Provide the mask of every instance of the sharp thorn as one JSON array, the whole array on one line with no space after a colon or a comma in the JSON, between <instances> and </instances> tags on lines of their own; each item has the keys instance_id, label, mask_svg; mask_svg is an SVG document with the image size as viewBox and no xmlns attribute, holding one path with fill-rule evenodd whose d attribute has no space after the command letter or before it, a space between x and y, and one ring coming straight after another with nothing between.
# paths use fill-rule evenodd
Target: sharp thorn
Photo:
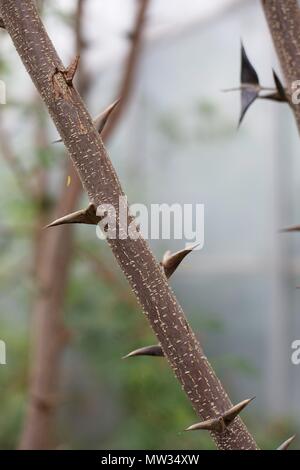
<instances>
[{"instance_id":1,"label":"sharp thorn","mask_svg":"<svg viewBox=\"0 0 300 470\"><path fill-rule=\"evenodd\" d=\"M222 416L221 417L197 423L185 429L185 431L206 430L211 432L215 432L222 433L225 431L226 427L223 419Z\"/></svg>"},{"instance_id":2,"label":"sharp thorn","mask_svg":"<svg viewBox=\"0 0 300 470\"><path fill-rule=\"evenodd\" d=\"M239 128L246 114L250 107L259 96L259 91L255 90L250 84L249 89L245 88L241 90L241 111L238 124L238 128Z\"/></svg>"},{"instance_id":3,"label":"sharp thorn","mask_svg":"<svg viewBox=\"0 0 300 470\"><path fill-rule=\"evenodd\" d=\"M242 85L249 84L255 85L259 87L260 86L258 74L250 61L247 55L246 51L244 47L243 42L241 42L241 81Z\"/></svg>"},{"instance_id":4,"label":"sharp thorn","mask_svg":"<svg viewBox=\"0 0 300 470\"><path fill-rule=\"evenodd\" d=\"M149 356L164 357L164 354L160 345L151 345L153 346L149 346L137 349L124 356L122 359L126 359L131 357L144 356Z\"/></svg>"},{"instance_id":5,"label":"sharp thorn","mask_svg":"<svg viewBox=\"0 0 300 470\"><path fill-rule=\"evenodd\" d=\"M239 128L248 110L253 103L259 96L260 88L259 78L257 73L255 69L251 63L248 57L242 41L241 42L241 111L239 120L238 127Z\"/></svg>"},{"instance_id":6,"label":"sharp thorn","mask_svg":"<svg viewBox=\"0 0 300 470\"><path fill-rule=\"evenodd\" d=\"M101 134L111 114L118 105L120 103L120 99L118 99L109 106L99 115L94 119L94 124L99 134Z\"/></svg>"},{"instance_id":7,"label":"sharp thorn","mask_svg":"<svg viewBox=\"0 0 300 470\"><path fill-rule=\"evenodd\" d=\"M80 58L80 57L78 54L73 60L70 65L66 68L64 73L66 80L68 84L72 84L73 82L73 80L77 70Z\"/></svg>"},{"instance_id":8,"label":"sharp thorn","mask_svg":"<svg viewBox=\"0 0 300 470\"><path fill-rule=\"evenodd\" d=\"M221 89L221 92L225 93L232 92L241 91L242 89L241 85L240 87L229 88L225 89Z\"/></svg>"},{"instance_id":9,"label":"sharp thorn","mask_svg":"<svg viewBox=\"0 0 300 470\"><path fill-rule=\"evenodd\" d=\"M57 139L59 140L56 140L50 143L53 143L51 144L61 143L62 141L62 139Z\"/></svg>"},{"instance_id":10,"label":"sharp thorn","mask_svg":"<svg viewBox=\"0 0 300 470\"><path fill-rule=\"evenodd\" d=\"M278 450L288 450L289 447L294 440L296 436L295 435L293 436L287 440L276 449Z\"/></svg>"},{"instance_id":11,"label":"sharp thorn","mask_svg":"<svg viewBox=\"0 0 300 470\"><path fill-rule=\"evenodd\" d=\"M286 102L288 101L285 88L284 88L282 83L275 71L273 69L273 74L274 80L278 94L279 100Z\"/></svg>"},{"instance_id":12,"label":"sharp thorn","mask_svg":"<svg viewBox=\"0 0 300 470\"><path fill-rule=\"evenodd\" d=\"M256 398L254 396L253 398L245 400L232 407L232 408L223 414L223 417L226 427L234 421L234 420L249 404L251 402Z\"/></svg>"},{"instance_id":13,"label":"sharp thorn","mask_svg":"<svg viewBox=\"0 0 300 470\"><path fill-rule=\"evenodd\" d=\"M92 204L90 204L87 209L81 210L74 212L56 220L45 227L46 228L67 224L77 223L80 224L87 224L96 225L102 219L96 215L96 207Z\"/></svg>"},{"instance_id":14,"label":"sharp thorn","mask_svg":"<svg viewBox=\"0 0 300 470\"><path fill-rule=\"evenodd\" d=\"M260 99L269 100L277 102L283 102L287 103L288 102L287 93L274 69L273 71L273 76L276 88L274 90L268 90L271 91L272 92L262 96L259 96ZM265 88L262 90L267 91L268 89Z\"/></svg>"},{"instance_id":15,"label":"sharp thorn","mask_svg":"<svg viewBox=\"0 0 300 470\"><path fill-rule=\"evenodd\" d=\"M199 246L199 242L197 244L174 253L173 254L169 251L166 252L163 257L161 264L167 278L171 278L170 277L174 272L186 256L190 253L198 246Z\"/></svg>"}]
</instances>

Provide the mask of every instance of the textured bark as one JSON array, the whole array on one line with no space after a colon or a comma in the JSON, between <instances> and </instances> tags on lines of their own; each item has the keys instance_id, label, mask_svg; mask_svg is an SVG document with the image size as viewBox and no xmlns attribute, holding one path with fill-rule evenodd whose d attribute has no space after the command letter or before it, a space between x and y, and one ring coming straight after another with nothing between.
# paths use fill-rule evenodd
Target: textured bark
<instances>
[{"instance_id":1,"label":"textured bark","mask_svg":"<svg viewBox=\"0 0 300 470\"><path fill-rule=\"evenodd\" d=\"M299 5L297 0L262 0L262 4L273 40L277 53L287 84L290 100L292 93L292 83L300 80L300 12ZM299 132L300 132L300 105L293 104L291 100L291 104L295 116Z\"/></svg>"},{"instance_id":2,"label":"textured bark","mask_svg":"<svg viewBox=\"0 0 300 470\"><path fill-rule=\"evenodd\" d=\"M83 185L91 201L97 206L104 203L113 205L118 213L119 196L123 195L120 183L99 135L93 125L92 120L76 90L66 80L63 66L41 22L32 0L0 0L0 14L19 54L32 79L45 102L57 128L68 150L81 179ZM187 321L182 310L169 286L165 275L153 256L146 242L141 237L136 240L126 239L109 240L109 244L122 270L126 276L154 331L172 368L199 416L206 419L218 416L230 408L231 403L226 393L211 367ZM219 449L229 450L238 449L257 449L256 443L239 417L222 433L211 433Z\"/></svg>"}]
</instances>

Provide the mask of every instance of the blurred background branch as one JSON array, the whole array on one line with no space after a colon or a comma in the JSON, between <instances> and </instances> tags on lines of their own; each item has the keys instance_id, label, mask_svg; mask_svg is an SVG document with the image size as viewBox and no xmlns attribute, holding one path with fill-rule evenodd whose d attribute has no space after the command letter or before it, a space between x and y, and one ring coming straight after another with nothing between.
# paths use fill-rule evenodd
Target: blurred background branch
<instances>
[{"instance_id":1,"label":"blurred background branch","mask_svg":"<svg viewBox=\"0 0 300 470\"><path fill-rule=\"evenodd\" d=\"M58 405L57 398L59 386L60 367L62 358L62 352L69 335L65 333L63 317L64 301L73 253L73 228L69 226L62 227L55 231L43 231L46 219L51 221L52 217L43 205L40 215L41 219L37 229L35 263L36 283L38 287L35 304L33 308L32 363L29 386L30 390L28 410L20 445L20 449L43 449L53 447L55 440L53 435L56 409ZM104 138L108 140L120 119L127 104L134 81L146 10L149 0L137 0L138 12L134 29L135 34L131 43L129 57L124 67L123 78L118 95L121 99L119 109L111 119L112 123L107 126ZM89 0L78 0L75 18L75 32L76 54L81 57L81 61L78 76L78 90L83 98L87 98L92 78L89 74L85 65L85 52L87 45L84 32L85 26L84 20L85 6ZM81 184L70 160L68 160L60 191L60 195L51 214L62 215L67 214L75 210L82 190ZM43 182L40 187L43 192L47 187ZM41 180L45 179L44 171L40 176ZM44 193L40 196L44 199L48 196ZM66 185L69 178L70 185Z\"/></svg>"}]
</instances>

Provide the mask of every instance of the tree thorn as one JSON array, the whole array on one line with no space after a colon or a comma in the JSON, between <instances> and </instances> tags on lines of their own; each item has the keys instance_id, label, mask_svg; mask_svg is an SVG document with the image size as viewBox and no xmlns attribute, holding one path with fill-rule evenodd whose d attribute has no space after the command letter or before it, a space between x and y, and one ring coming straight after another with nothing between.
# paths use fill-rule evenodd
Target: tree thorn
<instances>
[{"instance_id":1,"label":"tree thorn","mask_svg":"<svg viewBox=\"0 0 300 470\"><path fill-rule=\"evenodd\" d=\"M226 427L233 422L236 417L256 398L254 397L250 398L252 399L247 399L239 403L223 414L223 417Z\"/></svg>"},{"instance_id":2,"label":"tree thorn","mask_svg":"<svg viewBox=\"0 0 300 470\"><path fill-rule=\"evenodd\" d=\"M96 225L102 218L96 215L96 207L91 203L88 208L74 212L56 220L45 227L46 228L67 224L77 223L80 224L87 224Z\"/></svg>"},{"instance_id":3,"label":"tree thorn","mask_svg":"<svg viewBox=\"0 0 300 470\"><path fill-rule=\"evenodd\" d=\"M273 74L274 80L278 94L279 101L286 102L288 102L286 91L281 81L276 73L274 69L273 70Z\"/></svg>"},{"instance_id":4,"label":"tree thorn","mask_svg":"<svg viewBox=\"0 0 300 470\"><path fill-rule=\"evenodd\" d=\"M64 74L66 81L70 86L73 82L73 80L77 70L80 58L80 57L78 54L73 60L69 66L65 69Z\"/></svg>"},{"instance_id":5,"label":"tree thorn","mask_svg":"<svg viewBox=\"0 0 300 470\"><path fill-rule=\"evenodd\" d=\"M296 436L295 435L293 436L287 440L276 449L278 450L288 450L289 447L294 440Z\"/></svg>"},{"instance_id":6,"label":"tree thorn","mask_svg":"<svg viewBox=\"0 0 300 470\"><path fill-rule=\"evenodd\" d=\"M118 105L120 103L120 99L117 99L100 114L94 119L94 124L99 134L101 134L111 114Z\"/></svg>"},{"instance_id":7,"label":"tree thorn","mask_svg":"<svg viewBox=\"0 0 300 470\"><path fill-rule=\"evenodd\" d=\"M142 356L149 356L164 357L164 354L160 345L151 345L153 346L149 346L137 349L124 356L122 359L126 359L131 357Z\"/></svg>"},{"instance_id":8,"label":"tree thorn","mask_svg":"<svg viewBox=\"0 0 300 470\"><path fill-rule=\"evenodd\" d=\"M253 103L259 96L260 88L259 78L257 73L255 69L251 63L248 57L242 41L241 42L241 111L238 126L239 128L248 110Z\"/></svg>"},{"instance_id":9,"label":"tree thorn","mask_svg":"<svg viewBox=\"0 0 300 470\"><path fill-rule=\"evenodd\" d=\"M223 419L221 415L219 418L212 419L197 423L185 429L185 431L204 430L210 431L213 432L222 433L225 431L226 427Z\"/></svg>"},{"instance_id":10,"label":"tree thorn","mask_svg":"<svg viewBox=\"0 0 300 470\"><path fill-rule=\"evenodd\" d=\"M172 254L169 250L164 255L162 260L161 263L160 263L164 271L167 278L168 278L172 275L184 258L198 246L199 246L199 243Z\"/></svg>"},{"instance_id":11,"label":"tree thorn","mask_svg":"<svg viewBox=\"0 0 300 470\"><path fill-rule=\"evenodd\" d=\"M275 84L275 88L276 87L274 91L266 95L258 97L261 99L264 99L279 102L288 102L287 93L274 69L273 72L273 76Z\"/></svg>"},{"instance_id":12,"label":"tree thorn","mask_svg":"<svg viewBox=\"0 0 300 470\"><path fill-rule=\"evenodd\" d=\"M214 432L223 433L225 430L243 410L254 398L245 400L234 406L226 412L221 415L221 416L195 424L187 428L186 431L201 430L206 430Z\"/></svg>"},{"instance_id":13,"label":"tree thorn","mask_svg":"<svg viewBox=\"0 0 300 470\"><path fill-rule=\"evenodd\" d=\"M300 230L300 225L294 225L296 226L292 226L284 228L280 230L280 233L284 233L299 232Z\"/></svg>"}]
</instances>

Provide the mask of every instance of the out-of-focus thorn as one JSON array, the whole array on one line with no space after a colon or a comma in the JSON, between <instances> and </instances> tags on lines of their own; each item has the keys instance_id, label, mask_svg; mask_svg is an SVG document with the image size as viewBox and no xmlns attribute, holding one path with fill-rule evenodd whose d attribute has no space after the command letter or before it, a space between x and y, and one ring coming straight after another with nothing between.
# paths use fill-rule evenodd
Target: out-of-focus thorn
<instances>
[{"instance_id":1,"label":"out-of-focus thorn","mask_svg":"<svg viewBox=\"0 0 300 470\"><path fill-rule=\"evenodd\" d=\"M126 359L131 357L142 356L152 356L161 357L165 356L160 345L153 345L149 346L137 349L131 352L122 358L122 359Z\"/></svg>"},{"instance_id":2,"label":"out-of-focus thorn","mask_svg":"<svg viewBox=\"0 0 300 470\"><path fill-rule=\"evenodd\" d=\"M275 71L273 69L273 74L274 80L278 94L279 101L286 102L288 101L285 88L284 88L282 83Z\"/></svg>"},{"instance_id":3,"label":"out-of-focus thorn","mask_svg":"<svg viewBox=\"0 0 300 470\"><path fill-rule=\"evenodd\" d=\"M173 274L176 269L185 257L196 248L199 244L198 242L197 244L174 253L173 254L169 251L167 251L164 255L162 260L160 264L162 266L166 276L168 279Z\"/></svg>"},{"instance_id":4,"label":"out-of-focus thorn","mask_svg":"<svg viewBox=\"0 0 300 470\"><path fill-rule=\"evenodd\" d=\"M80 58L80 57L78 54L73 60L70 65L66 68L64 73L66 80L68 84L72 84L73 82L73 80L77 70Z\"/></svg>"},{"instance_id":5,"label":"out-of-focus thorn","mask_svg":"<svg viewBox=\"0 0 300 470\"><path fill-rule=\"evenodd\" d=\"M5 25L1 17L0 20L0 28L1 28L5 29Z\"/></svg>"},{"instance_id":6,"label":"out-of-focus thorn","mask_svg":"<svg viewBox=\"0 0 300 470\"><path fill-rule=\"evenodd\" d=\"M287 103L288 102L287 93L274 69L273 72L273 76L276 88L274 92L268 94L263 96L260 96L261 99L265 99L278 102L283 102Z\"/></svg>"},{"instance_id":7,"label":"out-of-focus thorn","mask_svg":"<svg viewBox=\"0 0 300 470\"><path fill-rule=\"evenodd\" d=\"M52 144L61 143L62 141L62 139L60 139L53 141Z\"/></svg>"},{"instance_id":8,"label":"out-of-focus thorn","mask_svg":"<svg viewBox=\"0 0 300 470\"><path fill-rule=\"evenodd\" d=\"M74 224L72 223L85 224L96 225L102 218L96 215L96 208L94 204L90 204L87 209L80 210L70 214L58 219L46 226L46 228L67 224Z\"/></svg>"},{"instance_id":9,"label":"out-of-focus thorn","mask_svg":"<svg viewBox=\"0 0 300 470\"><path fill-rule=\"evenodd\" d=\"M134 41L136 38L136 33L133 31L128 31L124 33L124 37L128 40L130 41Z\"/></svg>"},{"instance_id":10,"label":"out-of-focus thorn","mask_svg":"<svg viewBox=\"0 0 300 470\"><path fill-rule=\"evenodd\" d=\"M241 41L241 110L238 127L240 126L244 118L246 113L255 100L259 97L260 87L259 79L258 75L255 69L251 63L246 53L243 43Z\"/></svg>"},{"instance_id":11,"label":"out-of-focus thorn","mask_svg":"<svg viewBox=\"0 0 300 470\"><path fill-rule=\"evenodd\" d=\"M102 133L107 122L110 116L115 109L118 105L120 101L120 99L118 99L109 106L100 114L95 118L94 117L93 122L96 128L100 135ZM59 139L52 142L54 144L63 142L62 141L62 139Z\"/></svg>"},{"instance_id":12,"label":"out-of-focus thorn","mask_svg":"<svg viewBox=\"0 0 300 470\"><path fill-rule=\"evenodd\" d=\"M281 229L280 232L283 233L299 232L300 230L300 225L294 225L296 226L292 226Z\"/></svg>"},{"instance_id":13,"label":"out-of-focus thorn","mask_svg":"<svg viewBox=\"0 0 300 470\"><path fill-rule=\"evenodd\" d=\"M296 436L295 435L293 436L287 440L276 449L278 450L288 450L289 447L294 440Z\"/></svg>"},{"instance_id":14,"label":"out-of-focus thorn","mask_svg":"<svg viewBox=\"0 0 300 470\"><path fill-rule=\"evenodd\" d=\"M113 112L120 102L120 99L118 99L109 106L99 115L94 119L94 124L96 128L100 135L102 133L107 122L112 112Z\"/></svg>"},{"instance_id":15,"label":"out-of-focus thorn","mask_svg":"<svg viewBox=\"0 0 300 470\"><path fill-rule=\"evenodd\" d=\"M225 430L234 420L244 409L254 398L252 398L243 401L236 405L220 416L216 418L201 422L193 425L187 428L186 431L202 430L206 430L221 433L225 431Z\"/></svg>"}]
</instances>

